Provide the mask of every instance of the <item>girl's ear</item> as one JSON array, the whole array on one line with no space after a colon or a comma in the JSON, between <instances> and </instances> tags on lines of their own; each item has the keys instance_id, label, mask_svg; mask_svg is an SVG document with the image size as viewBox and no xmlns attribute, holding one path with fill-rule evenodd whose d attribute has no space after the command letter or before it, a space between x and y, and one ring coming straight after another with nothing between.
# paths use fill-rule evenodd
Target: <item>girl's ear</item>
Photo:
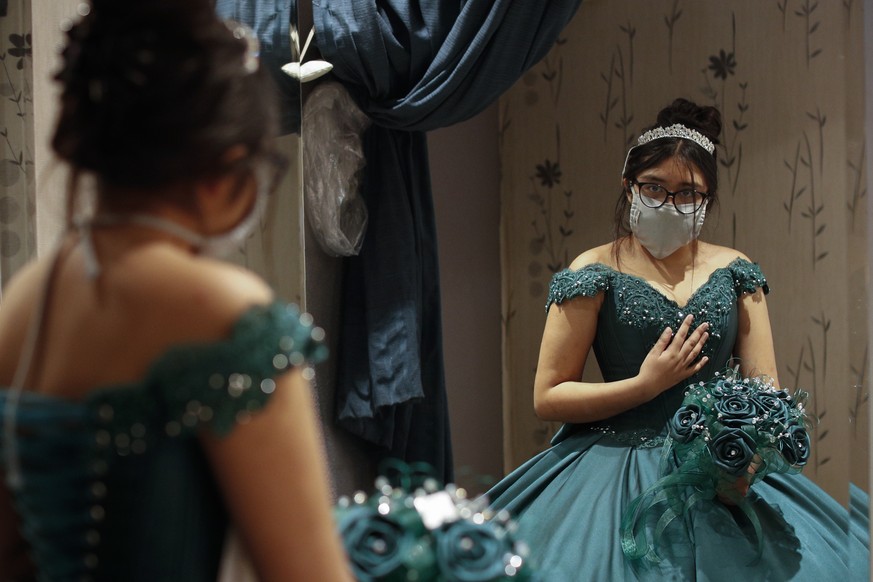
<instances>
[{"instance_id":1,"label":"girl's ear","mask_svg":"<svg viewBox=\"0 0 873 582\"><path fill-rule=\"evenodd\" d=\"M222 209L235 198L239 188L239 178L236 172L230 171L211 178L200 181L193 186L197 208L201 216L211 216L214 212ZM245 159L248 154L248 148L242 145L236 145L229 148L221 157L222 165L230 166Z\"/></svg>"}]
</instances>

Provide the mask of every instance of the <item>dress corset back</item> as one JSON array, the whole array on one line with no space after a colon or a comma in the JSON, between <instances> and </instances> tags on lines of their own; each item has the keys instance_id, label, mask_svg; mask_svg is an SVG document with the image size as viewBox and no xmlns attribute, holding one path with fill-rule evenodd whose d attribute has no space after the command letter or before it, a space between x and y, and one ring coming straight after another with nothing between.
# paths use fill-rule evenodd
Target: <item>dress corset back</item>
<instances>
[{"instance_id":1,"label":"dress corset back","mask_svg":"<svg viewBox=\"0 0 873 582\"><path fill-rule=\"evenodd\" d=\"M204 429L223 437L263 407L277 388L274 378L293 367L325 358L322 329L312 327L311 317L279 302L252 308L240 317L227 340L172 347L153 363L142 382L95 388L80 402L23 390L15 407L15 449L23 480L11 492L40 580L156 580L215 581L227 524L225 506L196 435ZM0 426L10 403L9 390L0 390ZM0 439L4 462L11 447Z\"/></svg>"}]
</instances>

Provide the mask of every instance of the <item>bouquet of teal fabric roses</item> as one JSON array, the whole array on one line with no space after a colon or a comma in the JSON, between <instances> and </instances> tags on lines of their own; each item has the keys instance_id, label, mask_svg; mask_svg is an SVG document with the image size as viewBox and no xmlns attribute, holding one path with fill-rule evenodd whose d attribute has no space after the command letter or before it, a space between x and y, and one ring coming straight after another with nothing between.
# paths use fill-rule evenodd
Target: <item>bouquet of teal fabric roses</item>
<instances>
[{"instance_id":1,"label":"bouquet of teal fabric roses","mask_svg":"<svg viewBox=\"0 0 873 582\"><path fill-rule=\"evenodd\" d=\"M760 554L763 543L759 521L737 481L744 478L749 486L771 473L799 473L810 457L809 414L804 409L808 394L799 390L792 394L778 388L766 377L742 378L737 367L715 375L711 381L689 385L683 402L668 424L668 436L663 449L659 480L631 503L622 521L621 541L624 554L632 560L643 558L655 562L659 560L656 549L662 535L671 522L699 502L717 497L733 503L744 512L755 529ZM645 523L653 513L658 517L651 540Z\"/></svg>"},{"instance_id":2,"label":"bouquet of teal fabric roses","mask_svg":"<svg viewBox=\"0 0 873 582\"><path fill-rule=\"evenodd\" d=\"M495 513L486 509L487 499L467 500L465 491L452 485L440 488L436 480L428 478L416 486L404 468L404 482L395 486L384 476L376 480L376 492L370 495L358 491L352 498L340 498L335 509L335 519L355 576L359 582L385 581L390 582L534 582L532 569L527 560L527 547L514 538L515 526L505 511Z\"/></svg>"}]
</instances>

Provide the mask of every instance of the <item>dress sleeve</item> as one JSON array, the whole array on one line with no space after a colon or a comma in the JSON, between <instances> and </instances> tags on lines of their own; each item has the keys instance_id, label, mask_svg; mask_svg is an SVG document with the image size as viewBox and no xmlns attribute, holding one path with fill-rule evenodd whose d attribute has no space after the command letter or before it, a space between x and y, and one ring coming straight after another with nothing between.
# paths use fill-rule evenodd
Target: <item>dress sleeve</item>
<instances>
[{"instance_id":1,"label":"dress sleeve","mask_svg":"<svg viewBox=\"0 0 873 582\"><path fill-rule=\"evenodd\" d=\"M766 295L770 291L766 279L757 263L753 263L741 258L737 258L728 265L733 278L736 293L738 297L747 293L754 293L760 287Z\"/></svg>"},{"instance_id":2,"label":"dress sleeve","mask_svg":"<svg viewBox=\"0 0 873 582\"><path fill-rule=\"evenodd\" d=\"M606 291L610 285L610 269L603 264L593 263L576 270L564 269L553 276L549 288L549 292L545 309L548 310L552 304L559 304L579 296L592 297L602 291Z\"/></svg>"},{"instance_id":3,"label":"dress sleeve","mask_svg":"<svg viewBox=\"0 0 873 582\"><path fill-rule=\"evenodd\" d=\"M322 342L324 331L314 326L310 314L300 314L296 306L278 303L252 308L237 321L230 338L226 341L174 350L156 369L150 383L164 409L165 431L170 436L207 426L219 436L228 434L237 423L247 422L251 414L264 407L276 388L275 378L292 368L322 361L328 352Z\"/></svg>"}]
</instances>

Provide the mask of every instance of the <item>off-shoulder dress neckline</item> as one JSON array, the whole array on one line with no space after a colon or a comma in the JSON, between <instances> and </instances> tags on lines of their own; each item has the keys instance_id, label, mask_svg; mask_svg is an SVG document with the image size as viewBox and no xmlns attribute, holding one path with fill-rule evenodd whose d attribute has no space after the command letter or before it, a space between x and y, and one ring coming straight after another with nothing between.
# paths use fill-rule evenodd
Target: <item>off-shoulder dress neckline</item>
<instances>
[{"instance_id":1,"label":"off-shoulder dress neckline","mask_svg":"<svg viewBox=\"0 0 873 582\"><path fill-rule=\"evenodd\" d=\"M738 264L748 263L753 264L739 256L726 265L715 269L711 272L704 282L692 291L685 303L681 305L674 299L669 297L662 291L653 285L652 282L640 276L624 272L602 262L594 262L575 270L576 272L586 268L594 266L601 267L617 275L620 275L632 279L641 283L658 295L665 301L680 310L684 310L693 303L696 298L708 287L712 284L718 274L724 271L729 271Z\"/></svg>"}]
</instances>

